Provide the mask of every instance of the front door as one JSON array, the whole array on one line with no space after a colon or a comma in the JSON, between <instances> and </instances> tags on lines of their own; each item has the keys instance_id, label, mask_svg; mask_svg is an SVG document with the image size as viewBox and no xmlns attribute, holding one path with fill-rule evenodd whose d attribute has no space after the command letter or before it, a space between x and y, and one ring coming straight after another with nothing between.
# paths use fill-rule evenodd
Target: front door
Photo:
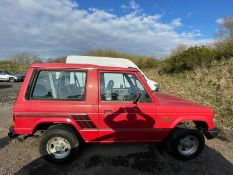
<instances>
[{"instance_id":1,"label":"front door","mask_svg":"<svg viewBox=\"0 0 233 175\"><path fill-rule=\"evenodd\" d=\"M147 90L144 86L140 79L135 72L124 73L115 71L116 72L100 71L99 74L99 83L100 89L99 96L100 94L99 103L99 136L98 141L107 142L120 141L118 142L131 141L147 141L154 140L155 123L156 115L156 111L154 103ZM140 92L141 96L140 97L139 103L135 104L133 103L138 96Z\"/></svg>"}]
</instances>

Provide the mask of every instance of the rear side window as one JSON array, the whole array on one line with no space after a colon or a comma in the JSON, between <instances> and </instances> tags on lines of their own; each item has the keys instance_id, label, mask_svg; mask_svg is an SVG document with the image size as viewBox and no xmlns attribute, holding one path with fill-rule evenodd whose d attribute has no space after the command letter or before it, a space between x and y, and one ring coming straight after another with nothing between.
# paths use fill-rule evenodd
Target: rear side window
<instances>
[{"instance_id":1,"label":"rear side window","mask_svg":"<svg viewBox=\"0 0 233 175\"><path fill-rule=\"evenodd\" d=\"M31 99L36 99L55 100L84 100L85 96L86 82L86 72L82 71L40 71L34 84L33 90L31 95Z\"/></svg>"}]
</instances>

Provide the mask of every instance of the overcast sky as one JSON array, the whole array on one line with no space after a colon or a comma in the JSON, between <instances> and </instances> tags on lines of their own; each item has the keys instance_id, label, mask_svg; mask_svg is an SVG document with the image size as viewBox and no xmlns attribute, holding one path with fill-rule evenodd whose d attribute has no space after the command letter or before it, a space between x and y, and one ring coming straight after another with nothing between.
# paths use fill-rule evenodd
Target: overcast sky
<instances>
[{"instance_id":1,"label":"overcast sky","mask_svg":"<svg viewBox=\"0 0 233 175\"><path fill-rule=\"evenodd\" d=\"M27 50L35 51L42 57L54 57L75 54L81 55L92 49L109 49L122 52L146 55L163 56L167 54L179 44L194 45L200 45L208 43L212 41L218 24L224 16L231 13L232 9L232 5L227 5L225 1L211 1L211 3L196 6L202 1L188 1L190 4L184 1L176 2L170 0L166 1L144 1L130 0L132 1L121 0L117 1L113 0L91 1L92 0L81 1L59 0L0 0L0 59L8 57L11 53ZM228 8L224 10L218 10L224 6ZM217 11L213 11L212 7Z\"/></svg>"}]
</instances>

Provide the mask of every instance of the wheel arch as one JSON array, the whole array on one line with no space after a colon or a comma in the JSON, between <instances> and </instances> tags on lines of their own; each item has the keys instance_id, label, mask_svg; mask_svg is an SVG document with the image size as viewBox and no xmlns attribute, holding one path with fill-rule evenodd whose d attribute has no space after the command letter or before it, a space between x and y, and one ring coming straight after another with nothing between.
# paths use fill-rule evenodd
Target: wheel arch
<instances>
[{"instance_id":1,"label":"wheel arch","mask_svg":"<svg viewBox=\"0 0 233 175\"><path fill-rule=\"evenodd\" d=\"M79 131L79 130L76 126L75 127L73 123L61 122L39 122L41 123L37 123L37 124L34 128L32 134L34 134L38 131L45 131L54 126L61 125L67 126L69 127L76 132L78 137L82 140L84 141L84 139L82 135Z\"/></svg>"},{"instance_id":2,"label":"wheel arch","mask_svg":"<svg viewBox=\"0 0 233 175\"><path fill-rule=\"evenodd\" d=\"M14 79L14 81L18 80L14 77L10 76L8 78L9 82L11 79Z\"/></svg>"},{"instance_id":3,"label":"wheel arch","mask_svg":"<svg viewBox=\"0 0 233 175\"><path fill-rule=\"evenodd\" d=\"M195 123L196 127L197 128L203 130L208 130L209 127L206 121L192 121Z\"/></svg>"},{"instance_id":4,"label":"wheel arch","mask_svg":"<svg viewBox=\"0 0 233 175\"><path fill-rule=\"evenodd\" d=\"M171 128L175 128L181 125L186 123L190 124L191 127L194 127L198 129L207 131L210 126L208 125L208 121L201 119L196 120L190 119L182 119L184 120L180 120L173 123L173 127Z\"/></svg>"}]
</instances>

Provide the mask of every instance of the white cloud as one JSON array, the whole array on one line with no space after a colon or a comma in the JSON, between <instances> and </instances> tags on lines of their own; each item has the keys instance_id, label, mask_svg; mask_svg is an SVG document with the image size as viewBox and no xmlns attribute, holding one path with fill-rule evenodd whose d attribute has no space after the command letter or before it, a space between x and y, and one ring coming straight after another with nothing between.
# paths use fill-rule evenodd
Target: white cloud
<instances>
[{"instance_id":1,"label":"white cloud","mask_svg":"<svg viewBox=\"0 0 233 175\"><path fill-rule=\"evenodd\" d=\"M140 5L138 4L133 0L131 0L129 3L130 7L135 11L139 9L140 9Z\"/></svg>"},{"instance_id":2,"label":"white cloud","mask_svg":"<svg viewBox=\"0 0 233 175\"><path fill-rule=\"evenodd\" d=\"M76 2L64 0L40 0L36 1L32 0L1 0L0 5L0 57L4 57L13 52L24 50L33 50L44 56L56 56L74 54L82 54L91 49L111 49L123 52L151 55L163 55L168 54L170 50L176 47L176 45L181 43L189 45L204 44L211 40L196 38L201 36L201 33L196 31L179 33L175 30L179 27L182 27L181 18L174 19L167 23L163 23L161 14L148 15L142 12L140 6L134 1L129 2L132 11L125 15L120 17L110 12L94 8L86 10L80 9Z\"/></svg>"},{"instance_id":3,"label":"white cloud","mask_svg":"<svg viewBox=\"0 0 233 175\"><path fill-rule=\"evenodd\" d=\"M224 18L220 18L216 20L216 23L219 24L223 24L224 20Z\"/></svg>"},{"instance_id":4,"label":"white cloud","mask_svg":"<svg viewBox=\"0 0 233 175\"><path fill-rule=\"evenodd\" d=\"M182 26L181 19L182 18L177 18L173 20L172 19L171 25L175 27L179 27Z\"/></svg>"},{"instance_id":5,"label":"white cloud","mask_svg":"<svg viewBox=\"0 0 233 175\"><path fill-rule=\"evenodd\" d=\"M131 12L135 14L139 14L143 12L143 11L138 3L135 2L137 1L131 0L130 0L128 4L125 4L121 5L122 10L123 9L130 10Z\"/></svg>"}]
</instances>

